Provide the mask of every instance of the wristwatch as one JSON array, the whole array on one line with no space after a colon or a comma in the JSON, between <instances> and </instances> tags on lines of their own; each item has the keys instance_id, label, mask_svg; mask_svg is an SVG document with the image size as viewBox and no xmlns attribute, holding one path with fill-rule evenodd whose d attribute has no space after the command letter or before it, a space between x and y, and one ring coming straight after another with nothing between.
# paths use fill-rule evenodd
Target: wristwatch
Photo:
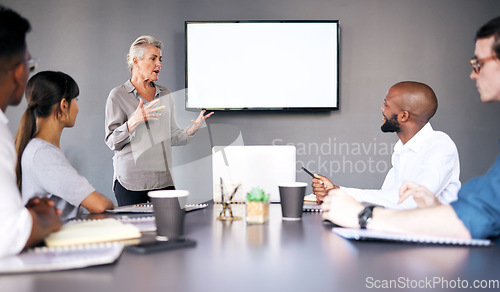
<instances>
[{"instance_id":1,"label":"wristwatch","mask_svg":"<svg viewBox=\"0 0 500 292\"><path fill-rule=\"evenodd\" d=\"M366 207L358 214L358 221L361 229L366 229L366 227L369 222L372 218L372 213L375 206L371 205Z\"/></svg>"}]
</instances>

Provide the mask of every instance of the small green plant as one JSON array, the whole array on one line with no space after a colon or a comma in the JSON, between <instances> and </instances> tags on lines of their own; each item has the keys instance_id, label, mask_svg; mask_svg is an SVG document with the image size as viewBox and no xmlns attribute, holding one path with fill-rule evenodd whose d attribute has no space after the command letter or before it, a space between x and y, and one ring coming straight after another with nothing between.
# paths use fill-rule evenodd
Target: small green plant
<instances>
[{"instance_id":1,"label":"small green plant","mask_svg":"<svg viewBox=\"0 0 500 292\"><path fill-rule=\"evenodd\" d=\"M264 192L261 188L255 187L256 188L252 188L252 190L248 193L247 194L247 201L258 201L265 202L269 201L269 195L264 193Z\"/></svg>"}]
</instances>

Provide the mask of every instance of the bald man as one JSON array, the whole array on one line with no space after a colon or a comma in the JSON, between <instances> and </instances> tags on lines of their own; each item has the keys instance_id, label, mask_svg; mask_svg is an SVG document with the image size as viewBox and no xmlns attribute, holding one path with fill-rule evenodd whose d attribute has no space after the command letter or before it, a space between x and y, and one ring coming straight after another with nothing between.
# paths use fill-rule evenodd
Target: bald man
<instances>
[{"instance_id":1,"label":"bald man","mask_svg":"<svg viewBox=\"0 0 500 292\"><path fill-rule=\"evenodd\" d=\"M381 189L373 190L340 187L332 183L328 178L317 174L313 181L313 190L319 202L323 201L329 190L341 188L358 201L393 208L409 209L421 206L425 206L425 202L421 202L415 197L407 197L404 201L400 201L399 190L406 180L426 187L436 195L436 199L443 204L448 204L457 199L457 194L461 185L459 179L460 170L458 153L455 144L447 134L438 131L434 131L429 122L436 112L438 103L434 91L426 84L410 81L406 81L395 84L391 87L386 96L382 107L383 123L380 129L384 132L395 132L399 138L394 148L394 152L392 156L392 167L387 174Z\"/></svg>"},{"instance_id":2,"label":"bald man","mask_svg":"<svg viewBox=\"0 0 500 292\"><path fill-rule=\"evenodd\" d=\"M360 228L386 232L445 237L468 238L493 238L498 240L500 236L500 156L499 154L488 172L465 183L458 193L458 199L449 205L445 205L433 203L426 208L421 208L410 210L394 210L369 206L364 206L342 191L338 190L331 191L322 205L323 213L323 218L343 227ZM496 17L482 26L476 33L476 40L474 57L470 61L472 68L470 76L476 83L482 103L500 102L500 17ZM402 195L408 194L413 197L423 198L428 196L429 190L417 185L410 186L406 184L401 190Z\"/></svg>"}]
</instances>

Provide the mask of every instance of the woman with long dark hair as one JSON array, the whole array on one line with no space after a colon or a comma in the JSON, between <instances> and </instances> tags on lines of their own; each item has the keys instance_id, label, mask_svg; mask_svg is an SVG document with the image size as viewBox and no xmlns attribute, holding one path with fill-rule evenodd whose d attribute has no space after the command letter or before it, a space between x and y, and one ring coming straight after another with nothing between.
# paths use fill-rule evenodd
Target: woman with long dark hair
<instances>
[{"instance_id":1,"label":"woman with long dark hair","mask_svg":"<svg viewBox=\"0 0 500 292\"><path fill-rule=\"evenodd\" d=\"M78 102L79 88L75 80L65 73L50 71L44 71L36 74L28 82L26 88L26 98L29 105L22 118L15 140L18 157L17 169L18 185L22 193L23 202L27 202L30 198L49 196L55 203L57 208L62 211L62 218L70 218L76 216L80 205L92 213L101 213L108 209L114 208L113 202L105 196L95 191L92 185L71 166L60 147L60 139L63 129L73 127L78 113Z\"/></svg>"}]
</instances>

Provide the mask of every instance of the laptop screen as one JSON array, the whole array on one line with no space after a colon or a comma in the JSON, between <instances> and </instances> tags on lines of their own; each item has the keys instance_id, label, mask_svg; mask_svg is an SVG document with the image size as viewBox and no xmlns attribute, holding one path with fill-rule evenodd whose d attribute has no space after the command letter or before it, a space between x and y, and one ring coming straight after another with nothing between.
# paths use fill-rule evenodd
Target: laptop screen
<instances>
[{"instance_id":1,"label":"laptop screen","mask_svg":"<svg viewBox=\"0 0 500 292\"><path fill-rule=\"evenodd\" d=\"M213 198L214 202L221 202L221 179L225 196L231 196L236 187L239 185L238 189L233 198L233 201L240 202L246 202L246 195L252 188L257 187L261 188L265 193L270 195L270 202L280 202L278 184L288 182L296 182L296 147L287 145L271 146L214 146L212 150L213 184Z\"/></svg>"}]
</instances>

